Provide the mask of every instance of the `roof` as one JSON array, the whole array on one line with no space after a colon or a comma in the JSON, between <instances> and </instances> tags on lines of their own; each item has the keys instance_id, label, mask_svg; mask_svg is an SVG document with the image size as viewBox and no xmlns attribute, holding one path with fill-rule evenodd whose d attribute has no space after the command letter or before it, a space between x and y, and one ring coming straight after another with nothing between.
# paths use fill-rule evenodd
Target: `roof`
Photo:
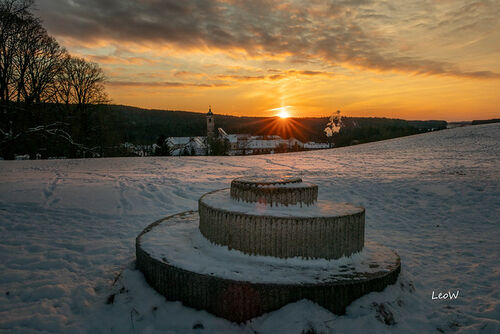
<instances>
[{"instance_id":1,"label":"roof","mask_svg":"<svg viewBox=\"0 0 500 334\"><path fill-rule=\"evenodd\" d=\"M190 141L191 137L170 137L165 140L169 142L169 144L174 145L184 145L188 143Z\"/></svg>"},{"instance_id":2,"label":"roof","mask_svg":"<svg viewBox=\"0 0 500 334\"><path fill-rule=\"evenodd\" d=\"M194 137L193 136L192 141L198 148L205 148L206 146L205 142L203 137Z\"/></svg>"},{"instance_id":3,"label":"roof","mask_svg":"<svg viewBox=\"0 0 500 334\"><path fill-rule=\"evenodd\" d=\"M231 135L226 135L225 139L226 137L230 143L237 143L238 141L238 137L235 135L233 134L229 134Z\"/></svg>"},{"instance_id":4,"label":"roof","mask_svg":"<svg viewBox=\"0 0 500 334\"><path fill-rule=\"evenodd\" d=\"M329 148L329 145L326 143L319 143L313 142L309 142L304 144L304 148Z\"/></svg>"},{"instance_id":5,"label":"roof","mask_svg":"<svg viewBox=\"0 0 500 334\"><path fill-rule=\"evenodd\" d=\"M169 145L176 146L187 146L188 144L197 148L205 148L206 146L204 137L196 136L198 137L170 137L166 139L166 140Z\"/></svg>"},{"instance_id":6,"label":"roof","mask_svg":"<svg viewBox=\"0 0 500 334\"><path fill-rule=\"evenodd\" d=\"M248 143L248 148L254 149L261 148L275 148L279 146L280 145L280 141L278 140L265 140L253 139L255 140L250 140Z\"/></svg>"}]
</instances>

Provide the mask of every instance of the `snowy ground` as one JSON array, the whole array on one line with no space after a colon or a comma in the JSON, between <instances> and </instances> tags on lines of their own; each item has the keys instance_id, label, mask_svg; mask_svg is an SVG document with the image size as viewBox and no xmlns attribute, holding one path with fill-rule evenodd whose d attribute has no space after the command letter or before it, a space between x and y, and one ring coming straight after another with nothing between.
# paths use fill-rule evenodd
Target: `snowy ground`
<instances>
[{"instance_id":1,"label":"snowy ground","mask_svg":"<svg viewBox=\"0 0 500 334\"><path fill-rule=\"evenodd\" d=\"M313 328L317 332L470 332L499 333L500 327L500 124L452 129L421 135L338 149L289 154L242 157L183 157L34 161L0 161L0 332L59 332L172 333L185 332L208 333L299 333ZM372 293L354 302L343 316L336 316L307 300L292 304L240 326L203 312L184 307L180 302L167 302L146 284L141 273L134 269L134 238L147 225L164 216L197 207L197 199L206 192L228 186L232 178L263 171L300 174L304 180L319 184L319 198L353 203L366 207L366 239L379 242L398 251L402 261L402 272L397 283L380 293ZM431 300L432 293L461 291L457 300Z\"/></svg>"}]
</instances>

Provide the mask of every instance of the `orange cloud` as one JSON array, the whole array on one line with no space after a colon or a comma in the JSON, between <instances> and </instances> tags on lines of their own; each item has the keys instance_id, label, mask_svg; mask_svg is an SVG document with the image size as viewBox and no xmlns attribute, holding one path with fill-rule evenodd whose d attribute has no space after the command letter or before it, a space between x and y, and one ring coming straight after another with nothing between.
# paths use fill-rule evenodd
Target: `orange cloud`
<instances>
[{"instance_id":1,"label":"orange cloud","mask_svg":"<svg viewBox=\"0 0 500 334\"><path fill-rule=\"evenodd\" d=\"M195 109L209 101L218 102L223 112L255 114L283 105L298 106L297 113L327 115L331 110L348 109L354 113L397 114L412 118L419 114L462 113L467 109L480 108L483 115L491 115L498 111L499 99L500 60L495 42L500 38L500 8L492 1L469 1L463 2L420 0L406 0L404 6L373 0L361 0L326 2L213 0L199 1L128 1L125 6L121 0L92 1L92 6L83 0L39 0L40 13L50 33L71 51L103 64L110 79L109 87L114 98L136 104L160 108L174 105L178 108Z\"/></svg>"},{"instance_id":2,"label":"orange cloud","mask_svg":"<svg viewBox=\"0 0 500 334\"><path fill-rule=\"evenodd\" d=\"M153 87L176 88L187 88L191 87L206 88L223 87L227 87L227 84L219 83L194 83L172 82L152 82L130 81L109 81L107 84L111 86L136 87Z\"/></svg>"}]
</instances>

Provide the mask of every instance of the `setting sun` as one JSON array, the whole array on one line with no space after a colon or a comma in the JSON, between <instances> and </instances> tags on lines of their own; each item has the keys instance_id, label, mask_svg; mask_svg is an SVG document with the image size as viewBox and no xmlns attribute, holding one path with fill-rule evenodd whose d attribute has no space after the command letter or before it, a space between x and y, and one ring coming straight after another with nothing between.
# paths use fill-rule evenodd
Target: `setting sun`
<instances>
[{"instance_id":1,"label":"setting sun","mask_svg":"<svg viewBox=\"0 0 500 334\"><path fill-rule=\"evenodd\" d=\"M289 113L287 111L283 110L284 111L281 111L276 115L281 118L286 118L290 117Z\"/></svg>"},{"instance_id":2,"label":"setting sun","mask_svg":"<svg viewBox=\"0 0 500 334\"><path fill-rule=\"evenodd\" d=\"M280 118L286 118L290 117L290 114L288 110L291 107L287 106L283 106L285 107L280 107L269 110L271 111L275 111L278 113L274 116L276 116Z\"/></svg>"}]
</instances>

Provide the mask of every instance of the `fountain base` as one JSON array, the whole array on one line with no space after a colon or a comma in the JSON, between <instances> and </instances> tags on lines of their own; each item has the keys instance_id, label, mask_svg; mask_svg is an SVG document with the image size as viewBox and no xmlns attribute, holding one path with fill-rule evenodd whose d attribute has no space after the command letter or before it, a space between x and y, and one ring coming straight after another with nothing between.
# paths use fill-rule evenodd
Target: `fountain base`
<instances>
[{"instance_id":1,"label":"fountain base","mask_svg":"<svg viewBox=\"0 0 500 334\"><path fill-rule=\"evenodd\" d=\"M395 252L377 243L367 242L361 252L335 260L291 258L285 259L267 256L254 256L213 244L203 237L198 229L199 217L197 211L189 211L162 219L148 226L136 239L137 266L142 272L150 285L169 300L180 301L187 306L204 310L237 323L245 321L302 299L308 299L337 314L342 314L352 301L372 291L382 291L386 286L395 282L400 271L400 258Z\"/></svg>"}]
</instances>

